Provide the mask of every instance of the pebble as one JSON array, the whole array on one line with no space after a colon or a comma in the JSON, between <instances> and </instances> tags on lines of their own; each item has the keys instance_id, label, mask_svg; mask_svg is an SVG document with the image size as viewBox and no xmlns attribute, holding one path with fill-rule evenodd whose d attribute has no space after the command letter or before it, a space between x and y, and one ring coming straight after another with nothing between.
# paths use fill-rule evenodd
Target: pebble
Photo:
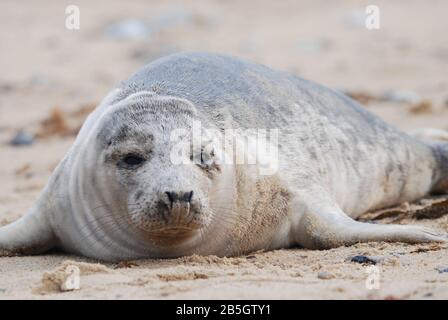
<instances>
[{"instance_id":1,"label":"pebble","mask_svg":"<svg viewBox=\"0 0 448 320\"><path fill-rule=\"evenodd\" d=\"M416 93L411 91L403 90L389 90L384 93L384 94L382 98L387 101L401 103L419 103L421 100L420 96Z\"/></svg>"},{"instance_id":2,"label":"pebble","mask_svg":"<svg viewBox=\"0 0 448 320\"><path fill-rule=\"evenodd\" d=\"M335 278L335 275L329 272L325 271L322 271L318 273L317 277L320 279L327 280Z\"/></svg>"},{"instance_id":3,"label":"pebble","mask_svg":"<svg viewBox=\"0 0 448 320\"><path fill-rule=\"evenodd\" d=\"M109 26L106 30L107 35L115 39L139 39L146 38L150 36L150 30L146 23L143 21L135 19L128 19Z\"/></svg>"},{"instance_id":4,"label":"pebble","mask_svg":"<svg viewBox=\"0 0 448 320\"><path fill-rule=\"evenodd\" d=\"M10 145L15 146L19 146L30 145L34 143L35 141L34 137L31 135L25 132L21 131L19 131L13 138L9 143Z\"/></svg>"},{"instance_id":5,"label":"pebble","mask_svg":"<svg viewBox=\"0 0 448 320\"><path fill-rule=\"evenodd\" d=\"M133 39L148 39L155 33L174 27L191 22L192 18L190 11L180 7L168 11L158 16L148 20L138 19L126 19L111 25L107 27L105 32L109 37L120 40Z\"/></svg>"},{"instance_id":6,"label":"pebble","mask_svg":"<svg viewBox=\"0 0 448 320\"><path fill-rule=\"evenodd\" d=\"M436 270L440 273L448 273L448 266L439 266L441 267L437 267Z\"/></svg>"},{"instance_id":7,"label":"pebble","mask_svg":"<svg viewBox=\"0 0 448 320\"><path fill-rule=\"evenodd\" d=\"M378 258L374 258L363 255L355 255L357 256L350 257L347 259L351 262L363 264L369 264L374 265L378 262Z\"/></svg>"}]
</instances>

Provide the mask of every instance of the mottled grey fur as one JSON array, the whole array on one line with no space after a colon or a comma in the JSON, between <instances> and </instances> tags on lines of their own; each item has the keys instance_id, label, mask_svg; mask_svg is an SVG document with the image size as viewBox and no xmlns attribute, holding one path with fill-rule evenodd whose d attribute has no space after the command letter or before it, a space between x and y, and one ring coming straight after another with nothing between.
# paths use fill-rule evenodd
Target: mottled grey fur
<instances>
[{"instance_id":1,"label":"mottled grey fur","mask_svg":"<svg viewBox=\"0 0 448 320\"><path fill-rule=\"evenodd\" d=\"M446 240L428 230L414 226L378 225L362 223L352 220L364 212L415 200L433 191L445 191L448 178L448 148L446 143L420 140L404 133L386 123L343 94L290 74L224 55L204 53L183 53L169 56L155 61L138 71L109 95L85 123L73 147L57 169L36 205L24 218L0 230L0 248L10 253L38 253L54 247L96 258L110 260L150 257L171 257L196 253L201 254L233 255L260 249L271 249L300 245L310 248L326 248L368 241L394 241L421 242ZM279 171L271 177L258 176L251 166L200 168L194 165L174 166L167 160L170 148L169 131L179 127L188 127L192 119L199 120L206 128L246 128L279 129ZM164 194L169 189L177 192L194 191L192 203L179 205L166 217L167 198ZM120 160L128 150L140 152L146 161L137 173L120 168ZM190 220L183 221L185 212Z\"/></svg>"}]
</instances>

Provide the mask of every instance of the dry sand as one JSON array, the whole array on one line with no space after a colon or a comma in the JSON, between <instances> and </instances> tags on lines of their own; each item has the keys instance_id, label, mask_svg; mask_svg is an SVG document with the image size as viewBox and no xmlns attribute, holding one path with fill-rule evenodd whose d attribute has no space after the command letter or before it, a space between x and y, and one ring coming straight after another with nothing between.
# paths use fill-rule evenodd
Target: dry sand
<instances>
[{"instance_id":1,"label":"dry sand","mask_svg":"<svg viewBox=\"0 0 448 320\"><path fill-rule=\"evenodd\" d=\"M369 31L360 26L359 18L368 2L360 1L219 1L185 1L178 3L167 1L134 1L124 5L122 1L77 1L81 11L81 30L68 32L64 27L66 1L41 0L36 5L4 0L0 12L0 198L0 225L16 220L31 206L54 168L74 140L74 135L89 109L99 101L113 85L125 78L144 64L162 55L181 50L200 50L230 53L298 74L323 84L347 91L368 102L367 108L404 130L426 127L448 129L448 43L446 39L448 1L374 1L381 8L382 20L381 30ZM146 260L99 266L83 258L55 254L33 257L0 258L0 299L20 298L69 299L189 298L196 299L212 298L333 299L345 298L382 299L448 298L448 272L440 273L436 268L448 268L448 249L444 246L373 243L322 251L295 249L258 253L240 258L189 257L173 260ZM116 40L104 31L112 24L129 18L149 20L153 29L150 38ZM357 254L379 258L380 290L366 289L367 267L346 259ZM73 292L58 292L58 278L65 265L77 265L81 271L81 289ZM412 91L427 102L420 105L376 99L390 89ZM448 232L448 216L435 219L400 219L399 223L421 224ZM20 128L39 137L32 146L12 147L8 143ZM390 222L395 218L387 218L381 222Z\"/></svg>"}]
</instances>

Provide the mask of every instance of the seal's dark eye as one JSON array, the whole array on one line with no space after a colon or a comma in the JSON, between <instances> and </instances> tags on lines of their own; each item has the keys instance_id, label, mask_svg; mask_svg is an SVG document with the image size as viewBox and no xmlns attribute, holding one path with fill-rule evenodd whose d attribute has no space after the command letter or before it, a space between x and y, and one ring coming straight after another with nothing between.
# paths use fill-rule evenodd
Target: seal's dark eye
<instances>
[{"instance_id":1,"label":"seal's dark eye","mask_svg":"<svg viewBox=\"0 0 448 320\"><path fill-rule=\"evenodd\" d=\"M123 165L129 168L134 168L142 164L145 160L144 158L139 155L135 154L127 154L122 160Z\"/></svg>"}]
</instances>

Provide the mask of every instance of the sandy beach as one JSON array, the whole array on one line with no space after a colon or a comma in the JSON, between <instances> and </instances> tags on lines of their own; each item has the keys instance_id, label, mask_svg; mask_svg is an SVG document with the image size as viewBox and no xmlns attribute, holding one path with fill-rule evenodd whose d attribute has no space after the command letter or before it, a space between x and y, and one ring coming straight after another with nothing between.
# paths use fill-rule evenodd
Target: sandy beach
<instances>
[{"instance_id":1,"label":"sandy beach","mask_svg":"<svg viewBox=\"0 0 448 320\"><path fill-rule=\"evenodd\" d=\"M31 207L56 166L75 139L77 132L88 114L111 89L142 66L159 57L179 51L211 51L235 55L297 74L303 77L350 94L372 112L401 129L435 128L448 130L448 81L447 0L374 1L381 10L381 29L368 31L364 25L366 1L247 1L129 1L77 1L81 17L79 30L67 30L65 26L65 8L72 2L43 0L36 4L4 0L0 12L0 213L0 225L4 225L20 217ZM435 244L413 245L398 243L367 243L329 250L315 251L297 248L255 253L243 257L227 258L193 256L169 260L141 260L111 264L59 253L36 256L0 258L0 299L359 299L448 299L448 246ZM448 233L448 209L443 197L434 197L415 205L402 205L399 210L382 216L366 214L365 219L381 223L397 223L422 225ZM81 290L60 293L56 274L67 265L77 265L81 271ZM380 284L376 290L366 285L371 265L377 268ZM11 141L20 131L30 140L30 145L12 146ZM356 262L355 256L366 256L372 260ZM423 207L433 213L419 216Z\"/></svg>"}]
</instances>

